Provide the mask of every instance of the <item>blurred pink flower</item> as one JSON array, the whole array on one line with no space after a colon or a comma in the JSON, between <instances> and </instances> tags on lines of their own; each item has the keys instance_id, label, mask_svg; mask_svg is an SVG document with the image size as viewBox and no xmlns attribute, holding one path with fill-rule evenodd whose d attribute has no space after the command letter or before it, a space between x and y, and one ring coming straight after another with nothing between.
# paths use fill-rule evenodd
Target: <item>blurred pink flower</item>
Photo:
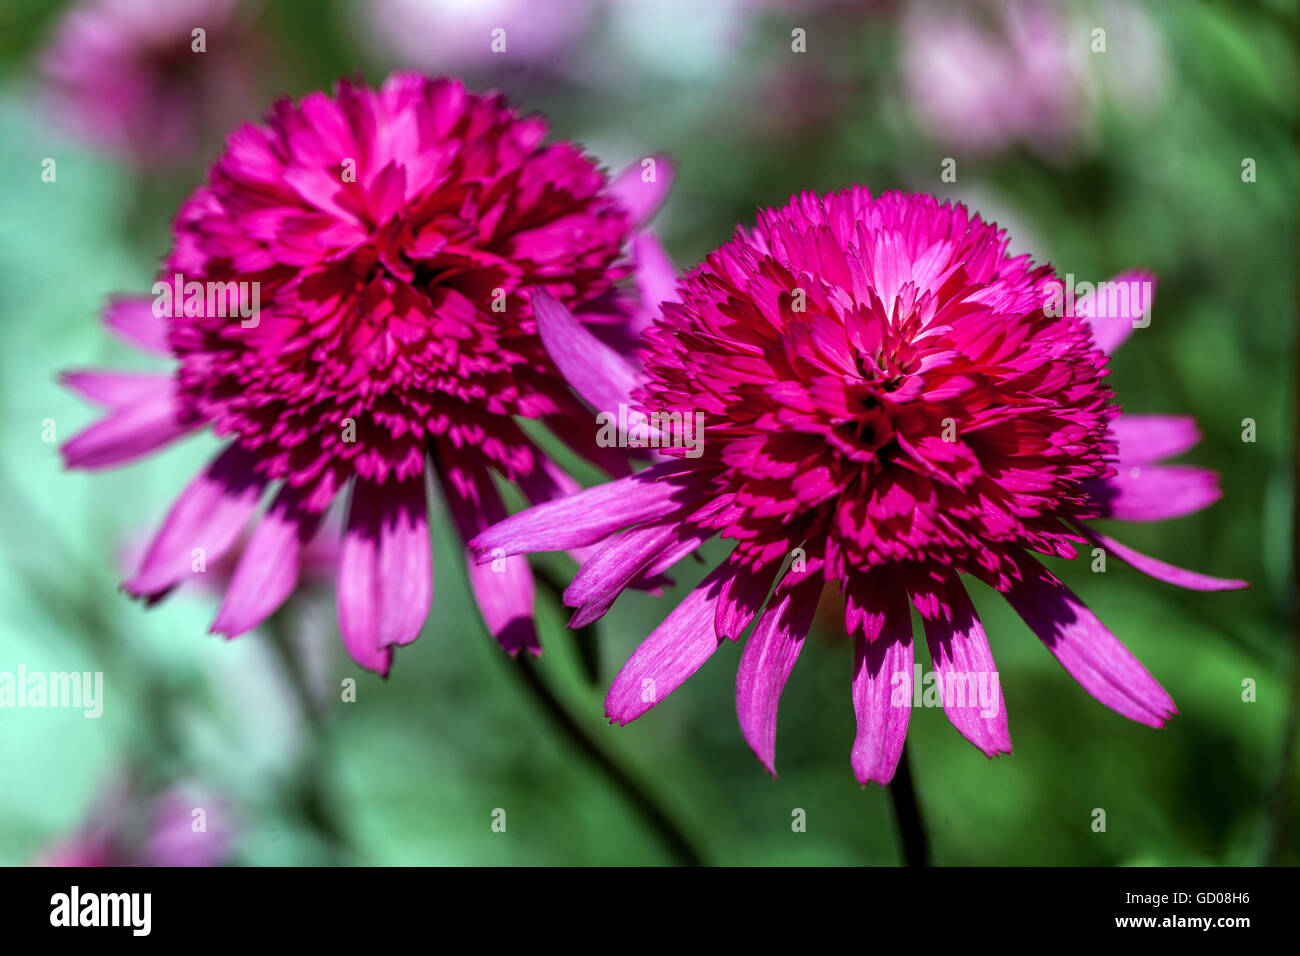
<instances>
[{"instance_id":1,"label":"blurred pink flower","mask_svg":"<svg viewBox=\"0 0 1300 956\"><path fill-rule=\"evenodd\" d=\"M215 795L191 784L176 784L150 797L137 784L125 777L116 780L96 803L82 827L40 853L34 865L58 867L175 866L197 867L221 865L230 859L234 829L228 812Z\"/></svg>"},{"instance_id":2,"label":"blurred pink flower","mask_svg":"<svg viewBox=\"0 0 1300 956\"><path fill-rule=\"evenodd\" d=\"M1063 17L1049 5L1033 0L1011 0L1005 3L981 3L941 6L925 3L909 7L902 17L904 83L918 122L933 139L976 154L995 153L1019 141L1047 154L1055 154L1078 140L1091 122L1091 108L1076 84L1067 55L1069 39Z\"/></svg>"},{"instance_id":3,"label":"blurred pink flower","mask_svg":"<svg viewBox=\"0 0 1300 956\"><path fill-rule=\"evenodd\" d=\"M255 108L258 40L234 0L90 0L65 14L41 63L57 120L66 121L72 131L118 157L147 168L186 162ZM193 31L202 28L204 52L196 52Z\"/></svg>"},{"instance_id":4,"label":"blurred pink flower","mask_svg":"<svg viewBox=\"0 0 1300 956\"><path fill-rule=\"evenodd\" d=\"M904 88L919 125L933 140L979 156L1000 152L1018 143L1055 162L1091 144L1099 105L1105 100L1128 112L1142 113L1158 102L1165 85L1165 58L1158 33L1141 8L1126 2L1106 3L1089 15L1072 14L1041 0L1011 0L996 3L981 1L958 5L922 3L908 8L901 19ZM1105 30L1105 52L1094 52L1094 30Z\"/></svg>"},{"instance_id":5,"label":"blurred pink flower","mask_svg":"<svg viewBox=\"0 0 1300 956\"><path fill-rule=\"evenodd\" d=\"M442 72L459 72L489 65L528 63L533 65L559 58L585 33L594 12L592 0L354 0L349 14L367 45L392 65Z\"/></svg>"}]
</instances>

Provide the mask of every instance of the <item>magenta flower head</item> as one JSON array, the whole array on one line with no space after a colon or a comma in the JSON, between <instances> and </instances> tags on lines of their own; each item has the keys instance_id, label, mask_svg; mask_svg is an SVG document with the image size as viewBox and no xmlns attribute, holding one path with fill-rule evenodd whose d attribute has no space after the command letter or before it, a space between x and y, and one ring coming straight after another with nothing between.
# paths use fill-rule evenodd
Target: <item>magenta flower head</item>
<instances>
[{"instance_id":1,"label":"magenta flower head","mask_svg":"<svg viewBox=\"0 0 1300 956\"><path fill-rule=\"evenodd\" d=\"M619 532L584 563L564 595L578 625L604 613L630 579L667 567L715 535L735 541L734 551L653 630L616 677L607 697L607 715L621 724L639 717L682 683L722 645L754 625L740 658L736 700L744 737L769 771L774 765L777 706L827 582L846 596L846 629L857 645L852 697L859 725L851 761L859 781L890 782L902 751L913 694L914 647L909 602L918 610L948 716L962 734L990 757L1012 749L995 663L961 576L979 579L1001 592L1072 676L1095 698L1127 717L1157 728L1176 711L1172 699L1117 639L1033 554L1073 558L1079 545L1095 546L1163 581L1207 591L1245 586L1178 569L1135 552L1089 528L1088 519L1158 520L1196 512L1219 496L1213 472L1159 462L1192 446L1198 433L1188 417L1122 415L1105 383L1107 353L1149 318L1151 277L1136 272L1090 290L1008 251L1006 236L957 204L941 204L932 196L891 193L876 198L857 186L826 196L804 193L779 210L767 210L687 276L646 337L640 378L609 349L600 349L558 303L535 303L557 360L579 392L601 410L626 401L627 441L658 446L664 459L643 472L512 516L471 542L487 556L586 546Z\"/></svg>"},{"instance_id":2,"label":"magenta flower head","mask_svg":"<svg viewBox=\"0 0 1300 956\"><path fill-rule=\"evenodd\" d=\"M125 588L131 595L155 599L232 549L264 500L271 500L244 547L212 629L233 637L260 624L297 587L301 555L331 502L346 495L348 504L337 575L338 620L347 649L360 665L386 675L395 646L415 640L430 609L433 588L426 494L435 475L465 541L506 514L493 475L517 483L530 501L545 501L578 488L518 427L516 417L543 420L565 441L586 433L589 415L567 389L539 339L528 295L542 289L615 342L649 318L623 280L634 272L625 250L661 264L653 239L635 230L660 202L672 174L667 160L648 157L613 182L570 142L544 144L545 122L514 113L500 97L469 94L458 81L399 73L374 90L343 82L334 97L319 93L275 106L265 126L243 125L175 219L175 242L150 297L118 298L107 307L107 325L131 344L175 360L171 374L83 372L66 376L67 384L110 411L62 448L68 467L94 469L124 464L205 427L227 442L222 452L180 495ZM502 557L490 566L471 565L470 580L491 631L510 652L538 647L532 622L533 582L525 560ZM615 451L592 450L591 461L626 471Z\"/></svg>"},{"instance_id":3,"label":"magenta flower head","mask_svg":"<svg viewBox=\"0 0 1300 956\"><path fill-rule=\"evenodd\" d=\"M60 23L42 62L45 78L54 97L54 113L77 132L112 153L146 168L191 160L211 129L223 130L246 115L256 103L254 78L260 41L235 0L91 0L73 8Z\"/></svg>"}]
</instances>

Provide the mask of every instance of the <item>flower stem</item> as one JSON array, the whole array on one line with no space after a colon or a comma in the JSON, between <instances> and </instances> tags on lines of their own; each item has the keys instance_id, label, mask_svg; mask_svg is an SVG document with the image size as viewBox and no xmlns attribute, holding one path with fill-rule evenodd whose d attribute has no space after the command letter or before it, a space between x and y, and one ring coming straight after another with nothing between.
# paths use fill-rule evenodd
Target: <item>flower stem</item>
<instances>
[{"instance_id":1,"label":"flower stem","mask_svg":"<svg viewBox=\"0 0 1300 956\"><path fill-rule=\"evenodd\" d=\"M291 609L286 607L270 617L265 624L270 643L293 691L304 722L306 737L297 778L289 786L290 795L302 817L316 832L327 848L333 864L339 865L347 862L351 849L345 829L337 814L329 789L332 773L331 760L324 711L313 693L298 650L293 645L290 619Z\"/></svg>"},{"instance_id":2,"label":"flower stem","mask_svg":"<svg viewBox=\"0 0 1300 956\"><path fill-rule=\"evenodd\" d=\"M908 752L904 745L895 775L888 788L891 797L900 834L904 860L908 866L921 867L931 865L929 846L911 773Z\"/></svg>"},{"instance_id":3,"label":"flower stem","mask_svg":"<svg viewBox=\"0 0 1300 956\"><path fill-rule=\"evenodd\" d=\"M610 757L580 726L539 675L531 658L524 652L515 659L515 669L535 700L549 715L575 747L588 757L642 817L666 850L679 865L702 865L703 861L682 831L648 791Z\"/></svg>"}]
</instances>

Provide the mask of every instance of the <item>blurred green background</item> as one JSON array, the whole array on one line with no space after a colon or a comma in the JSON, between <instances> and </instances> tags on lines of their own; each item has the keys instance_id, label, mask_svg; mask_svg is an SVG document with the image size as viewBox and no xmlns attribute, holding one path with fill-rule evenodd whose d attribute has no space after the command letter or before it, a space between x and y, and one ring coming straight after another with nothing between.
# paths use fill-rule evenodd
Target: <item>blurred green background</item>
<instances>
[{"instance_id":1,"label":"blurred green background","mask_svg":"<svg viewBox=\"0 0 1300 956\"><path fill-rule=\"evenodd\" d=\"M1215 594L1177 591L1114 561L1098 575L1082 559L1057 570L1174 696L1181 713L1161 732L1127 722L1087 696L995 594L973 592L999 665L1016 753L991 762L964 741L936 708L912 714L908 750L938 864L1242 864L1298 861L1295 720L1292 535L1296 271L1296 5L1292 1L1049 4L1057 27L1011 56L1002 3L917 6L885 3L571 3L576 24L541 55L490 55L480 28L465 40L456 17L410 22L389 3L264 2L256 9L260 102L321 88L350 73L377 81L398 64L457 74L550 117L554 135L579 140L612 169L659 149L675 157L680 177L656 225L679 267L690 266L756 212L800 190L847 186L927 191L961 200L1011 230L1013 248L1092 282L1141 265L1160 277L1151 327L1135 333L1112 361L1112 386L1128 411L1195 414L1205 438L1184 460L1218 469L1225 494L1209 511L1168 523L1127 527L1117 536L1140 551L1211 574L1249 579L1252 590ZM69 710L0 710L0 864L21 864L78 827L112 777L129 765L154 784L195 779L219 795L235 824L234 863L658 864L673 859L618 790L556 730L478 622L446 516L435 519L435 609L420 640L400 652L388 682L360 671L341 651L328 590L298 609L291 636L326 707L319 723L305 720L267 632L227 642L206 635L216 598L185 588L148 611L119 593L119 553L153 525L216 443L207 435L118 471L67 474L41 431L52 418L61 444L95 415L55 382L60 369L143 364L102 329L98 315L110 292L147 290L175 208L211 158L142 173L55 128L42 97L38 60L66 7L37 0L5 0L0 16L0 515L0 670L103 670L106 700L98 721ZM831 613L822 618L783 696L775 781L764 774L739 735L733 704L738 648L730 644L667 701L626 729L604 724L602 695L624 658L709 564L679 568L679 588L662 599L631 593L599 625L599 682L590 683L552 597L538 592L544 654L536 669L590 734L676 818L704 860L725 864L892 864L900 859L888 795L856 784L847 758L855 727L849 693L853 656ZM1012 81L960 107L985 70L951 24L981 31ZM1010 116L990 143L980 101L1008 109L1017 96L1041 97L1039 119ZM359 24L398 26L404 46ZM42 158L57 157L57 182L41 182ZM340 680L356 678L356 702L339 702ZM791 51L793 29L806 30L807 54ZM1093 808L1107 810L1107 832L1092 831ZM943 159L956 159L956 182L941 181ZM1096 27L1106 29L1107 51L1092 52ZM806 810L806 833L791 830L794 810ZM1256 441L1242 442L1243 419L1256 422ZM1246 678L1257 682L1257 700L1242 702ZM506 833L491 829L496 809L506 810ZM1255 160L1255 182L1242 180L1244 158Z\"/></svg>"}]
</instances>

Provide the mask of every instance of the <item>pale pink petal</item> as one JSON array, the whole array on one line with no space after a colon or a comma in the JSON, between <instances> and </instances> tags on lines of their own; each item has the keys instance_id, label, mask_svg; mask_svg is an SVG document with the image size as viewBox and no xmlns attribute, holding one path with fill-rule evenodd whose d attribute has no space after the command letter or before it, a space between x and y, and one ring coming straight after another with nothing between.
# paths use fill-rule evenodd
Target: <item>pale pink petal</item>
<instances>
[{"instance_id":1,"label":"pale pink petal","mask_svg":"<svg viewBox=\"0 0 1300 956\"><path fill-rule=\"evenodd\" d=\"M179 496L150 545L137 572L123 587L134 596L149 596L162 592L217 560L234 544L257 507L267 481L253 471L254 456L236 444L231 444Z\"/></svg>"},{"instance_id":2,"label":"pale pink petal","mask_svg":"<svg viewBox=\"0 0 1300 956\"><path fill-rule=\"evenodd\" d=\"M676 478L683 470L679 462L665 462L628 477L604 484L573 495L530 508L509 517L476 536L469 543L479 562L516 554L559 550L596 544L614 532L651 518L661 517L689 503L691 487Z\"/></svg>"},{"instance_id":3,"label":"pale pink petal","mask_svg":"<svg viewBox=\"0 0 1300 956\"><path fill-rule=\"evenodd\" d=\"M197 428L200 422L187 415L177 401L174 384L168 380L165 388L160 388L132 404L114 408L112 412L76 435L63 445L61 452L67 468L96 469L121 465L160 449Z\"/></svg>"},{"instance_id":4,"label":"pale pink petal","mask_svg":"<svg viewBox=\"0 0 1300 956\"><path fill-rule=\"evenodd\" d=\"M297 586L304 549L319 528L321 513L302 507L305 491L285 485L280 491L267 513L258 524L243 552L211 628L211 632L235 637L259 625L280 607Z\"/></svg>"},{"instance_id":5,"label":"pale pink petal","mask_svg":"<svg viewBox=\"0 0 1300 956\"><path fill-rule=\"evenodd\" d=\"M531 301L540 337L548 353L565 379L583 399L599 412L607 412L616 416L620 405L629 406L631 393L639 385L639 375L623 356L595 336L565 307L544 290L535 289Z\"/></svg>"},{"instance_id":6,"label":"pale pink petal","mask_svg":"<svg viewBox=\"0 0 1300 956\"><path fill-rule=\"evenodd\" d=\"M1097 700L1124 716L1149 726L1160 727L1177 712L1173 700L1134 656L1075 595L1037 562L1026 555L1020 560L1023 579L1005 594L1006 599L1081 686Z\"/></svg>"},{"instance_id":7,"label":"pale pink petal","mask_svg":"<svg viewBox=\"0 0 1300 956\"><path fill-rule=\"evenodd\" d=\"M1118 459L1126 465L1138 465L1173 457L1188 450L1198 443L1201 437L1194 420L1191 416L1178 416L1135 414L1122 414L1110 423L1111 438L1118 444Z\"/></svg>"},{"instance_id":8,"label":"pale pink petal","mask_svg":"<svg viewBox=\"0 0 1300 956\"><path fill-rule=\"evenodd\" d=\"M1234 579L1222 579L1176 567L1145 555L1079 523L1080 530L1095 544L1151 577L1184 588L1203 591L1217 591L1241 589L1250 587L1246 581Z\"/></svg>"},{"instance_id":9,"label":"pale pink petal","mask_svg":"<svg viewBox=\"0 0 1300 956\"><path fill-rule=\"evenodd\" d=\"M172 376L165 373L137 373L102 370L84 370L60 374L60 383L75 391L88 400L104 407L119 408L152 399L170 399L174 391Z\"/></svg>"},{"instance_id":10,"label":"pale pink petal","mask_svg":"<svg viewBox=\"0 0 1300 956\"><path fill-rule=\"evenodd\" d=\"M533 618L535 590L534 579L526 558L522 555L500 556L485 564L475 562L468 547L466 552L469 581L488 630L512 656L522 650L539 655L541 650ZM440 439L436 444L441 487L446 497L449 510L462 538L466 542L491 524L504 518L506 511L486 466L463 452L459 454L449 443Z\"/></svg>"},{"instance_id":11,"label":"pale pink petal","mask_svg":"<svg viewBox=\"0 0 1300 956\"><path fill-rule=\"evenodd\" d=\"M1091 327L1096 347L1107 354L1113 353L1134 331L1135 323L1143 323L1143 314L1151 308L1156 284L1155 276L1143 270L1131 270L1116 276L1098 286L1109 285L1106 297L1100 298L1095 290L1079 298L1075 304L1075 312ZM1112 301L1109 291L1111 287L1118 290Z\"/></svg>"},{"instance_id":12,"label":"pale pink petal","mask_svg":"<svg viewBox=\"0 0 1300 956\"><path fill-rule=\"evenodd\" d=\"M767 598L773 582L780 568L778 562L771 562L766 567L756 570L729 559L727 566L731 572L724 580L715 612L714 630L719 636L733 641L737 640L758 614Z\"/></svg>"},{"instance_id":13,"label":"pale pink petal","mask_svg":"<svg viewBox=\"0 0 1300 956\"><path fill-rule=\"evenodd\" d=\"M154 314L154 298L141 296L119 296L111 299L105 309L104 318L105 325L122 340L144 351L161 356L171 355L169 340L169 321L167 317Z\"/></svg>"},{"instance_id":14,"label":"pale pink petal","mask_svg":"<svg viewBox=\"0 0 1300 956\"><path fill-rule=\"evenodd\" d=\"M941 582L935 582L933 593L938 597L939 613L931 613L924 600L915 602L922 617L933 668L938 677L945 713L958 731L989 757L1012 751L999 675L981 624L962 582L950 571Z\"/></svg>"},{"instance_id":15,"label":"pale pink petal","mask_svg":"<svg viewBox=\"0 0 1300 956\"><path fill-rule=\"evenodd\" d=\"M632 224L640 224L651 219L670 191L675 175L675 165L666 154L654 154L646 159L653 159L653 181L644 181L650 174L651 166L643 160L633 162L618 174L610 184L609 191L628 211Z\"/></svg>"},{"instance_id":16,"label":"pale pink petal","mask_svg":"<svg viewBox=\"0 0 1300 956\"><path fill-rule=\"evenodd\" d=\"M672 610L667 617L641 644L615 677L606 698L606 715L612 720L625 725L655 706L702 666L717 649L721 641L713 631L714 605L717 599L720 568L716 569Z\"/></svg>"},{"instance_id":17,"label":"pale pink petal","mask_svg":"<svg viewBox=\"0 0 1300 956\"><path fill-rule=\"evenodd\" d=\"M1100 516L1124 521L1143 522L1172 519L1200 511L1217 501L1221 494L1215 471L1188 465L1123 465L1112 477L1089 483L1089 494L1101 509Z\"/></svg>"},{"instance_id":18,"label":"pale pink petal","mask_svg":"<svg viewBox=\"0 0 1300 956\"><path fill-rule=\"evenodd\" d=\"M660 315L660 303L681 301L677 289L677 272L666 251L652 232L641 232L632 239L632 251L635 264L635 277L641 305L633 334L638 334Z\"/></svg>"},{"instance_id":19,"label":"pale pink petal","mask_svg":"<svg viewBox=\"0 0 1300 956\"><path fill-rule=\"evenodd\" d=\"M774 764L777 715L780 697L809 630L823 586L821 574L807 574L792 584L781 582L744 647L737 675L736 699L739 722L746 741L769 773L776 775Z\"/></svg>"},{"instance_id":20,"label":"pale pink petal","mask_svg":"<svg viewBox=\"0 0 1300 956\"><path fill-rule=\"evenodd\" d=\"M852 693L858 731L851 752L851 762L858 781L864 785L872 780L884 786L892 780L904 746L913 698L914 652L911 618L905 589L899 585L872 596L865 605L869 610L863 619L874 622L878 618L881 624L876 633L855 632L855 660Z\"/></svg>"},{"instance_id":21,"label":"pale pink petal","mask_svg":"<svg viewBox=\"0 0 1300 956\"><path fill-rule=\"evenodd\" d=\"M630 529L611 539L583 564L563 594L563 601L566 606L578 608L568 625L574 628L583 627L602 616L622 592L640 578L657 575L662 567L670 567L697 549L717 532L706 531L674 519L666 522L648 524Z\"/></svg>"},{"instance_id":22,"label":"pale pink petal","mask_svg":"<svg viewBox=\"0 0 1300 956\"><path fill-rule=\"evenodd\" d=\"M358 478L354 483L338 568L337 601L341 636L351 656L362 666L385 675L391 662L391 645L409 643L418 637L430 609L432 597L432 573L424 475L420 473L406 479L379 483Z\"/></svg>"}]
</instances>

